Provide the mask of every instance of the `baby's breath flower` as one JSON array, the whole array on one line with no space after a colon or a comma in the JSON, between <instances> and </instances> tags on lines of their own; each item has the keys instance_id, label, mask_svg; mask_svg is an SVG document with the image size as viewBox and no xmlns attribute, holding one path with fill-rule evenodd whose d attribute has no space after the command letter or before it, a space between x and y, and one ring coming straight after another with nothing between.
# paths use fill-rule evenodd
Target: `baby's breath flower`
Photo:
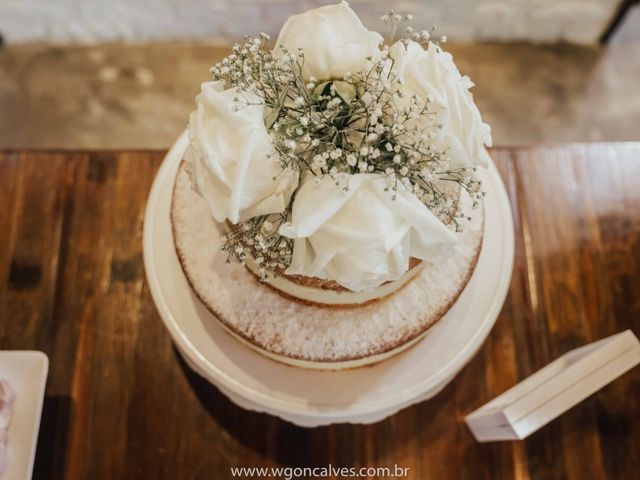
<instances>
[{"instance_id":1,"label":"baby's breath flower","mask_svg":"<svg viewBox=\"0 0 640 480\"><path fill-rule=\"evenodd\" d=\"M267 220L265 220L262 226L261 230L263 234L267 235L273 232L273 224Z\"/></svg>"},{"instance_id":2,"label":"baby's breath flower","mask_svg":"<svg viewBox=\"0 0 640 480\"><path fill-rule=\"evenodd\" d=\"M303 80L304 51L290 52L282 45L277 59L266 46L269 36L262 34L256 39L247 38L244 43L233 45L232 54L211 68L215 80L222 81L226 88L237 88L239 93L233 99L233 109L239 111L249 106L246 98L257 98L265 107L265 124L272 139L275 151L267 158L279 160L283 171L294 170L300 175L333 176L339 183L338 173L366 173L384 175L389 195L394 198L401 187L413 193L439 218L454 229L460 229L460 219L466 218L457 201L458 190L445 187L454 184L468 193L475 205L481 201L484 193L473 169L451 167L447 149L440 148L434 140L442 126L437 123L437 107L430 96L425 99L404 94L402 77L388 69L389 46L383 46L379 59L369 58L370 64L363 71L344 74L342 79L320 82L314 77ZM293 241L279 235L280 226L290 220L292 205L288 204L282 213L254 217L231 227L222 240L224 253L244 263L248 255L255 259L261 278L265 279L287 268L292 261ZM398 31L403 31L417 42L429 42L434 30L415 32L403 23L411 21L411 17L391 12L382 17L392 36ZM446 36L441 36L440 43L446 43Z\"/></svg>"},{"instance_id":3,"label":"baby's breath flower","mask_svg":"<svg viewBox=\"0 0 640 480\"><path fill-rule=\"evenodd\" d=\"M331 159L335 159L333 160L340 158L342 154L342 150L340 148L334 149L336 150L331 151L329 155Z\"/></svg>"}]
</instances>

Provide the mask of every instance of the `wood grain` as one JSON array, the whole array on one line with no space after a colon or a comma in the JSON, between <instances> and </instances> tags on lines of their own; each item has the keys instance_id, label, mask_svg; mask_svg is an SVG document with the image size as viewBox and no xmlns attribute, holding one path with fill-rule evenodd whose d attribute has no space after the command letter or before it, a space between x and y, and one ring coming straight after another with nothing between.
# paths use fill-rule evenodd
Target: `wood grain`
<instances>
[{"instance_id":1,"label":"wood grain","mask_svg":"<svg viewBox=\"0 0 640 480\"><path fill-rule=\"evenodd\" d=\"M540 479L638 478L640 470L640 369L634 369L525 441L477 445L463 423L463 416L568 350L628 328L640 336L640 144L599 144L492 150L513 206L517 242L514 275L506 304L488 340L467 367L435 399L407 409L382 422L367 426L338 425L304 430L263 414L246 412L228 401L218 390L191 372L175 351L151 300L142 265L141 236L145 199L164 152L0 152L0 349L40 349L49 355L51 363L34 479L170 478L231 478L229 466L408 466L409 478Z\"/></svg>"}]
</instances>

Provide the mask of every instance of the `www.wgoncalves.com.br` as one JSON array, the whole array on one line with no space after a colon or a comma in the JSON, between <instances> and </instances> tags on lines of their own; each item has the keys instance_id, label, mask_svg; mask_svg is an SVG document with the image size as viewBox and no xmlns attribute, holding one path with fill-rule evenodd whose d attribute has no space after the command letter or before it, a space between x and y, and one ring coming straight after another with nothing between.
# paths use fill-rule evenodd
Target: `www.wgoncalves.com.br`
<instances>
[{"instance_id":1,"label":"www.wgoncalves.com.br","mask_svg":"<svg viewBox=\"0 0 640 480\"><path fill-rule=\"evenodd\" d=\"M352 478L356 479L363 478L408 478L409 472L409 468L400 466L395 464L391 467L338 467L331 465L320 467L230 467L231 473L233 478L272 478L282 480L292 480L306 478Z\"/></svg>"}]
</instances>

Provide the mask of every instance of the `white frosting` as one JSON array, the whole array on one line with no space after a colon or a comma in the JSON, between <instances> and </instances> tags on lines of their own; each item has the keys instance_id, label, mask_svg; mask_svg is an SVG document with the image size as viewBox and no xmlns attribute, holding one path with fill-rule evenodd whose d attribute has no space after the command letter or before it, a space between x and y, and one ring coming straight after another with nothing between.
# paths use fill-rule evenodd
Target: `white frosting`
<instances>
[{"instance_id":1,"label":"white frosting","mask_svg":"<svg viewBox=\"0 0 640 480\"><path fill-rule=\"evenodd\" d=\"M425 101L428 97L432 99L432 109L437 112L437 122L442 126L438 140L440 149L447 148L453 164L459 166L487 166L489 157L484 145L491 146L491 127L484 122L469 90L473 85L469 77L461 75L454 63L452 56L433 43L429 43L426 50L418 43L410 41L406 46L399 40L390 49L390 56L394 61L392 69L403 78L404 102L408 102L413 94Z\"/></svg>"},{"instance_id":2,"label":"white frosting","mask_svg":"<svg viewBox=\"0 0 640 480\"><path fill-rule=\"evenodd\" d=\"M288 204L291 196L298 184L298 174L288 170L283 171L264 123L264 105L252 94L240 92L235 88L223 90L222 82L207 82L202 84L201 93L196 97L197 109L190 115L189 130L190 145L184 157L191 165L193 182L198 192L205 198L216 221L222 222L227 219L234 223L259 215L282 212ZM236 111L234 97L252 103Z\"/></svg>"},{"instance_id":3,"label":"white frosting","mask_svg":"<svg viewBox=\"0 0 640 480\"><path fill-rule=\"evenodd\" d=\"M319 80L342 78L347 73L358 73L368 64L367 58L377 59L380 55L379 45L383 40L381 35L365 28L355 13L345 1L338 4L320 7L289 18L281 29L274 51L274 55L283 55L279 45L285 46L291 54L297 54L300 47L304 52L303 78L307 79L314 77Z\"/></svg>"},{"instance_id":4,"label":"white frosting","mask_svg":"<svg viewBox=\"0 0 640 480\"><path fill-rule=\"evenodd\" d=\"M279 275L274 278L269 278L267 281L271 286L295 298L309 302L324 305L352 305L354 306L385 297L395 292L412 279L424 268L425 264L421 263L408 271L396 281L386 283L372 290L357 292L346 290L338 291L303 285L294 281L289 280L285 275ZM249 258L246 264L249 269L257 275L259 275L257 266L253 260Z\"/></svg>"},{"instance_id":5,"label":"white frosting","mask_svg":"<svg viewBox=\"0 0 640 480\"><path fill-rule=\"evenodd\" d=\"M394 199L384 177L378 174L365 174L325 176L318 179L312 178L301 187L294 199L291 222L282 226L279 232L284 236L295 239L292 262L285 273L294 274L333 280L353 292L368 292L376 297L375 290L384 283L398 280L408 271L410 257L434 263L440 263L451 255L458 240L455 234L445 225L412 193L399 186Z\"/></svg>"},{"instance_id":6,"label":"white frosting","mask_svg":"<svg viewBox=\"0 0 640 480\"><path fill-rule=\"evenodd\" d=\"M301 359L276 354L261 348L243 338L225 325L221 323L225 331L246 346L272 360L296 367L314 370L340 370L357 368L378 363L394 356L410 348L424 338L431 330L426 330L422 333L411 340L393 349L383 353L376 354L361 358L331 362L324 362Z\"/></svg>"}]
</instances>

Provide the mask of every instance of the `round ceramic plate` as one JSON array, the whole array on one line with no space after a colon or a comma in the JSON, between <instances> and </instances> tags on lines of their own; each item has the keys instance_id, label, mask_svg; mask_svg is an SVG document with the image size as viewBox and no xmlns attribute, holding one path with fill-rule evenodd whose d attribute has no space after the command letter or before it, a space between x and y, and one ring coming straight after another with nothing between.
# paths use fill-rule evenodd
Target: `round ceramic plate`
<instances>
[{"instance_id":1,"label":"round ceramic plate","mask_svg":"<svg viewBox=\"0 0 640 480\"><path fill-rule=\"evenodd\" d=\"M288 366L269 359L250 349L225 332L219 322L200 302L192 291L183 273L174 248L170 218L170 208L174 178L188 142L186 131L177 141L167 155L155 179L147 204L144 229L144 258L147 277L156 306L177 347L193 369L214 384L233 401L244 408L268 413L303 426L316 426L342 422L367 423L378 421L411 404L430 398L443 388L473 356L486 338L498 315L508 291L513 263L514 241L512 218L508 198L498 172L493 164L483 174L483 187L487 194L485 201L485 236L478 264L467 286L451 309L429 332L427 336L412 348L388 360L369 367L340 371L318 371Z\"/></svg>"}]
</instances>

